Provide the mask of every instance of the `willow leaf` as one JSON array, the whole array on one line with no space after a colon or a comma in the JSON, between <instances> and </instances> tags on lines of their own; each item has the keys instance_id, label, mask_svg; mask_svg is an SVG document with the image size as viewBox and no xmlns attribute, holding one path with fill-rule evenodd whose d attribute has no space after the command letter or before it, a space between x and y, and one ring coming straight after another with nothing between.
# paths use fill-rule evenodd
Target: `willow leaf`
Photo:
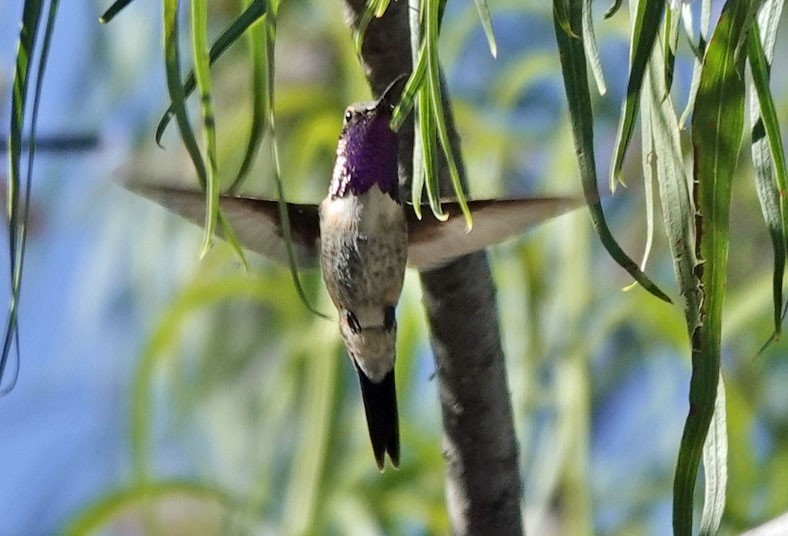
<instances>
[{"instance_id":1,"label":"willow leaf","mask_svg":"<svg viewBox=\"0 0 788 536\"><path fill-rule=\"evenodd\" d=\"M253 0L239 16L219 36L210 49L209 56L211 65L221 57L228 48L236 42L245 31L267 13L269 1L265 0ZM171 104L158 123L155 134L156 143L160 144L162 136L174 114L174 108ZM190 95L196 87L195 72L191 71L187 76L183 84L183 91L186 96Z\"/></svg>"},{"instance_id":2,"label":"willow leaf","mask_svg":"<svg viewBox=\"0 0 788 536\"><path fill-rule=\"evenodd\" d=\"M737 47L747 30L746 23L752 2L734 1L725 4L704 59L692 123L692 141L694 152L695 205L698 212L696 219L697 258L696 275L701 281L703 292L700 314L701 323L692 332L692 372L689 397L690 410L684 426L674 482L673 511L673 528L676 535L690 535L692 530L693 496L701 455L715 407L720 367L720 348L722 309L725 291L731 189L743 128L744 80L740 75L745 55L737 55Z\"/></svg>"},{"instance_id":3,"label":"willow leaf","mask_svg":"<svg viewBox=\"0 0 788 536\"><path fill-rule=\"evenodd\" d=\"M180 67L179 32L177 16L179 0L165 0L163 21L164 27L164 38L166 79L173 110L182 140L195 168L201 186L205 189L207 172L204 161L194 135L188 116L185 104L186 95L180 81Z\"/></svg>"},{"instance_id":4,"label":"willow leaf","mask_svg":"<svg viewBox=\"0 0 788 536\"><path fill-rule=\"evenodd\" d=\"M650 138L652 142L651 153L654 163L662 208L663 220L673 259L674 267L681 294L685 301L685 314L690 335L698 322L698 309L700 300L698 283L693 273L696 262L694 230L692 226L694 215L683 158L680 129L672 99L667 88L667 81L664 76L664 55L660 49L655 48L644 83L643 103L648 114L651 128Z\"/></svg>"},{"instance_id":5,"label":"willow leaf","mask_svg":"<svg viewBox=\"0 0 788 536\"><path fill-rule=\"evenodd\" d=\"M647 64L658 35L660 24L665 6L665 0L641 0L638 4L632 31L631 62L625 100L622 109L611 166L610 185L611 190L615 190L616 182L622 181L621 172L625 153L634 130L643 77L647 68Z\"/></svg>"},{"instance_id":6,"label":"willow leaf","mask_svg":"<svg viewBox=\"0 0 788 536\"><path fill-rule=\"evenodd\" d=\"M109 23L116 15L128 5L130 4L132 0L117 0L99 17L99 22L103 24Z\"/></svg>"},{"instance_id":7,"label":"willow leaf","mask_svg":"<svg viewBox=\"0 0 788 536\"><path fill-rule=\"evenodd\" d=\"M24 5L17 49L13 86L10 134L8 141L9 167L7 207L11 285L11 296L4 335L3 349L0 358L0 396L7 394L15 385L19 371L18 310L21 293L26 243L34 158L36 143L36 128L42 88L55 21L59 4L57 0L51 0L45 26L44 40L40 52L35 82L24 194L20 207L22 142L32 60L42 17L42 1L26 0ZM14 343L17 363L13 377L7 386L1 386L5 371Z\"/></svg>"},{"instance_id":8,"label":"willow leaf","mask_svg":"<svg viewBox=\"0 0 788 536\"><path fill-rule=\"evenodd\" d=\"M252 107L250 129L243 159L236 176L228 190L232 192L237 190L247 177L261 146L266 130L267 101L266 97L267 63L265 51L265 32L262 25L253 25L248 31L249 52L252 65Z\"/></svg>"},{"instance_id":9,"label":"willow leaf","mask_svg":"<svg viewBox=\"0 0 788 536\"><path fill-rule=\"evenodd\" d=\"M583 21L582 26L583 40L587 51L589 64L597 86L597 89L600 95L605 95L606 91L606 86L597 44L593 27L592 8L592 4L591 0L585 0L582 7L583 15L582 19Z\"/></svg>"},{"instance_id":10,"label":"willow leaf","mask_svg":"<svg viewBox=\"0 0 788 536\"><path fill-rule=\"evenodd\" d=\"M761 38L758 26L754 25L748 40L748 54L752 75L752 87L758 99L751 99L751 119L753 126L751 151L755 170L756 186L763 214L772 242L774 258L773 280L774 326L774 338L780 334L783 310L783 278L785 270L786 244L786 230L788 230L788 202L779 192L785 192L788 176L778 120L769 85L770 64L774 48L774 41L783 4L781 0L777 2L770 1L765 4L758 22L764 27L764 34Z\"/></svg>"},{"instance_id":11,"label":"willow leaf","mask_svg":"<svg viewBox=\"0 0 788 536\"><path fill-rule=\"evenodd\" d=\"M493 58L497 58L497 45L494 34L490 13L486 0L475 0L475 2L480 18L485 35L486 36L490 52Z\"/></svg>"},{"instance_id":12,"label":"willow leaf","mask_svg":"<svg viewBox=\"0 0 788 536\"><path fill-rule=\"evenodd\" d=\"M699 531L700 536L713 536L717 534L725 508L727 480L727 457L728 447L727 434L725 385L721 374L718 385L713 419L704 445L703 459L705 479L704 502Z\"/></svg>"},{"instance_id":13,"label":"willow leaf","mask_svg":"<svg viewBox=\"0 0 788 536\"><path fill-rule=\"evenodd\" d=\"M711 17L711 0L702 0L701 5L701 12L699 34L697 46L691 41L692 25L691 9L689 5L682 6L682 19L684 24L685 32L696 55L696 58L693 65L693 72L690 84L690 89L687 103L679 121L680 125L683 127L692 112L699 84L703 58L705 54Z\"/></svg>"},{"instance_id":14,"label":"willow leaf","mask_svg":"<svg viewBox=\"0 0 788 536\"><path fill-rule=\"evenodd\" d=\"M191 0L192 30L192 41L194 64L194 71L200 98L201 110L203 122L203 138L207 159L205 193L206 199L205 225L201 255L205 254L211 245L217 219L219 194L216 146L215 121L212 99L212 89L207 41L207 0Z\"/></svg>"},{"instance_id":15,"label":"willow leaf","mask_svg":"<svg viewBox=\"0 0 788 536\"><path fill-rule=\"evenodd\" d=\"M312 313L322 318L329 319L327 315L314 308L310 303L303 288L299 275L292 245L292 235L289 215L282 178L276 133L274 80L275 64L275 49L279 0L273 0L264 24L265 30L265 48L267 69L266 106L268 116L267 125L271 135L271 152L280 218L289 264L292 280L299 297L306 308Z\"/></svg>"},{"instance_id":16,"label":"willow leaf","mask_svg":"<svg viewBox=\"0 0 788 536\"><path fill-rule=\"evenodd\" d=\"M466 221L466 227L469 232L472 227L472 221L471 214L466 201L457 166L453 148L450 142L446 124L441 92L441 88L444 82L442 78L439 64L437 47L439 19L433 8L428 1L426 19L428 23L426 33L428 90L432 117L427 119L434 121L434 130L443 152L447 164L455 195ZM435 216L442 220L447 218L441 207L437 172L431 175L427 173L427 185L431 209ZM435 135L424 140L428 143L434 143Z\"/></svg>"},{"instance_id":17,"label":"willow leaf","mask_svg":"<svg viewBox=\"0 0 788 536\"><path fill-rule=\"evenodd\" d=\"M674 73L675 57L675 52L678 46L679 24L679 14L672 9L668 9L665 16L665 35L663 41L664 67L665 85L669 90L672 86Z\"/></svg>"},{"instance_id":18,"label":"willow leaf","mask_svg":"<svg viewBox=\"0 0 788 536\"><path fill-rule=\"evenodd\" d=\"M608 8L603 16L604 20L613 17L620 8L622 4L623 0L613 0L613 1L609 8Z\"/></svg>"},{"instance_id":19,"label":"willow leaf","mask_svg":"<svg viewBox=\"0 0 788 536\"><path fill-rule=\"evenodd\" d=\"M583 45L581 39L571 36L581 34L582 12L581 0L572 0L568 10L572 32L565 31L558 20L554 16L554 27L558 45L563 77L568 103L574 143L584 194L589 207L592 223L604 246L614 260L648 291L666 302L671 300L640 269L637 265L621 248L612 235L606 222L597 189L597 179L594 154L593 133L593 115L587 78L586 61ZM554 0L554 9L563 0Z\"/></svg>"}]
</instances>

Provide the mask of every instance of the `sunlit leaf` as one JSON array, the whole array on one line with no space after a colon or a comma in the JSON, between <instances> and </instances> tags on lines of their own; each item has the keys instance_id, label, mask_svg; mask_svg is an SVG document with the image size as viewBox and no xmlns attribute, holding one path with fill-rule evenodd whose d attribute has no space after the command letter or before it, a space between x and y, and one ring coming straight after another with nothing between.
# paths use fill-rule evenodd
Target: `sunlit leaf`
<instances>
[{"instance_id":1,"label":"sunlit leaf","mask_svg":"<svg viewBox=\"0 0 788 536\"><path fill-rule=\"evenodd\" d=\"M232 45L255 23L265 16L268 9L269 0L252 0L240 15L220 35L211 47L209 54L211 64L218 60L228 48ZM160 144L162 136L174 114L174 109L171 104L157 125L155 136L156 142ZM183 85L183 91L186 96L190 95L196 87L196 81L192 70L187 76Z\"/></svg>"},{"instance_id":2,"label":"sunlit leaf","mask_svg":"<svg viewBox=\"0 0 788 536\"><path fill-rule=\"evenodd\" d=\"M248 30L249 53L252 65L252 108L250 128L247 144L243 159L236 176L227 191L232 192L236 191L244 181L251 170L252 166L262 144L266 129L267 105L266 89L268 68L267 63L265 30L263 25L252 25ZM256 0L248 1L247 9L254 4Z\"/></svg>"},{"instance_id":3,"label":"sunlit leaf","mask_svg":"<svg viewBox=\"0 0 788 536\"><path fill-rule=\"evenodd\" d=\"M632 28L631 59L625 100L622 109L611 166L610 181L610 190L615 190L617 182L623 182L621 174L624 157L634 129L642 84L643 78L651 52L657 39L664 9L666 4L665 0L643 0L638 3L634 23Z\"/></svg>"},{"instance_id":4,"label":"sunlit leaf","mask_svg":"<svg viewBox=\"0 0 788 536\"><path fill-rule=\"evenodd\" d=\"M479 15L492 57L497 57L497 46L492 26L492 23L488 6L486 0L475 0L475 1Z\"/></svg>"},{"instance_id":5,"label":"sunlit leaf","mask_svg":"<svg viewBox=\"0 0 788 536\"><path fill-rule=\"evenodd\" d=\"M765 220L771 237L774 255L773 286L774 318L774 332L776 337L780 333L783 307L783 277L785 269L786 245L786 230L788 230L788 200L779 192L787 192L788 175L777 114L769 86L770 64L773 53L774 41L783 1L765 4L760 20L765 30L763 41L767 45L768 51L763 48L758 25L754 25L748 39L748 57L752 75L752 86L758 99L751 99L751 116L753 127L751 148L758 194Z\"/></svg>"},{"instance_id":6,"label":"sunlit leaf","mask_svg":"<svg viewBox=\"0 0 788 536\"><path fill-rule=\"evenodd\" d=\"M207 159L205 187L206 199L205 223L201 256L204 256L211 244L214 235L219 207L218 203L219 197L218 170L216 148L215 120L214 116L211 78L209 60L209 52L207 42L207 5L206 0L191 0L192 34L192 41L194 64L194 71L200 99L203 126L202 130L205 150Z\"/></svg>"},{"instance_id":7,"label":"sunlit leaf","mask_svg":"<svg viewBox=\"0 0 788 536\"><path fill-rule=\"evenodd\" d=\"M701 0L701 7L700 30L697 44L692 44L691 38L692 30L692 19L690 6L686 5L682 7L682 19L686 34L692 45L696 56L693 65L693 71L690 86L690 90L686 106L678 123L683 127L692 112L694 108L695 99L699 85L703 58L705 54L711 16L711 0Z\"/></svg>"},{"instance_id":8,"label":"sunlit leaf","mask_svg":"<svg viewBox=\"0 0 788 536\"><path fill-rule=\"evenodd\" d=\"M578 164L585 197L589 207L592 223L604 246L614 260L625 269L647 290L661 299L670 302L669 298L641 271L637 265L621 248L612 236L605 219L598 193L593 140L593 118L587 77L585 53L581 40L564 31L556 19L554 23L560 56L564 83L566 91ZM582 0L572 0L569 6L570 23L574 34L581 35L582 15ZM554 0L559 4L561 0Z\"/></svg>"},{"instance_id":9,"label":"sunlit leaf","mask_svg":"<svg viewBox=\"0 0 788 536\"><path fill-rule=\"evenodd\" d=\"M117 0L99 17L99 22L104 24L109 22L122 10L133 1L131 0Z\"/></svg>"},{"instance_id":10,"label":"sunlit leaf","mask_svg":"<svg viewBox=\"0 0 788 536\"><path fill-rule=\"evenodd\" d=\"M705 482L704 504L700 524L699 533L704 536L712 536L718 533L726 502L728 443L727 436L725 384L720 374L715 404L714 414L704 446L703 459Z\"/></svg>"},{"instance_id":11,"label":"sunlit leaf","mask_svg":"<svg viewBox=\"0 0 788 536\"><path fill-rule=\"evenodd\" d=\"M51 0L46 20L44 39L39 56L35 82L24 193L24 197L20 200L22 191L20 166L22 153L22 141L29 86L30 71L41 21L43 2L32 0L25 0L18 43L12 95L10 134L8 141L9 169L7 192L7 221L11 285L11 297L4 335L2 354L0 358L0 396L8 393L15 385L19 371L18 322L18 310L21 293L27 235L33 169L36 141L36 128L45 71L59 2ZM6 367L14 344L17 362L13 378L4 388L2 384Z\"/></svg>"},{"instance_id":12,"label":"sunlit leaf","mask_svg":"<svg viewBox=\"0 0 788 536\"><path fill-rule=\"evenodd\" d=\"M748 30L745 24L752 2L727 2L711 40L704 60L692 123L692 140L694 152L694 175L697 216L695 230L699 261L695 274L701 281L703 292L700 314L700 324L692 332L692 373L689 398L690 409L684 428L674 482L673 513L673 528L676 535L690 535L692 530L693 496L702 450L714 412L720 369L720 347L722 308L725 291L731 185L735 170L743 127L744 81L740 75L745 55L737 55L737 47Z\"/></svg>"},{"instance_id":13,"label":"sunlit leaf","mask_svg":"<svg viewBox=\"0 0 788 536\"><path fill-rule=\"evenodd\" d=\"M583 22L582 27L584 43L588 57L588 61L597 86L597 89L600 95L605 95L606 91L606 86L600 57L593 27L592 8L592 4L591 0L585 0L582 7L583 15Z\"/></svg>"}]
</instances>

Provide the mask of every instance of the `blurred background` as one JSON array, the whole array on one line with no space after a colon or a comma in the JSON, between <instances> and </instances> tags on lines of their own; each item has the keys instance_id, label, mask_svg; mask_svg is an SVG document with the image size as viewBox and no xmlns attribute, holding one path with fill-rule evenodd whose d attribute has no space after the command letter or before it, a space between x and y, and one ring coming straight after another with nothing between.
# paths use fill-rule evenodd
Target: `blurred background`
<instances>
[{"instance_id":1,"label":"blurred background","mask_svg":"<svg viewBox=\"0 0 788 536\"><path fill-rule=\"evenodd\" d=\"M72 140L65 150L36 153L31 236L26 260L20 322L21 364L18 385L0 403L0 535L99 530L107 534L216 534L233 533L430 534L450 532L444 505L441 420L417 274L409 271L399 310L398 383L403 449L401 470L379 473L372 457L356 380L333 324L310 314L298 298L287 270L250 254L248 271L221 241L200 261L201 231L126 191L116 182L125 179L193 184L195 176L172 127L158 149L152 137L156 122L167 106L159 3L135 2L106 27L96 21L110 1L71 0L61 5L45 82L38 132L42 138ZM661 303L639 288L622 291L631 281L603 251L582 209L491 251L519 441L527 532L534 534L669 534L673 470L687 408L689 350L681 306ZM472 2L448 2L441 45L473 197L580 193L549 6L543 2L491 2L499 53L491 58ZM723 336L730 444L728 505L722 533L736 533L788 510L788 444L788 364L785 340L756 355L771 332L771 251L745 153L734 188L730 271ZM288 200L316 203L325 195L344 106L371 96L357 64L339 2L289 1L282 6L277 37L277 135ZM251 110L248 52L242 41L213 68L221 167L230 181L242 158ZM609 93L595 100L598 171L606 178L628 59L628 19L624 10L611 20L601 21L602 5L594 16ZM627 187L604 200L616 236L635 259L646 247L646 219L639 149L634 144L627 161ZM22 0L0 2L0 136L7 137L15 47ZM665 239L658 225L647 273L680 302ZM273 197L271 156L266 143L244 192ZM215 36L240 12L239 1L210 2L211 33ZM674 96L679 108L685 104L691 65L685 46L677 68ZM332 311L317 272L302 277L310 300L320 311ZM775 70L773 88L781 118L787 110L785 74ZM787 51L782 39L775 57Z\"/></svg>"}]
</instances>

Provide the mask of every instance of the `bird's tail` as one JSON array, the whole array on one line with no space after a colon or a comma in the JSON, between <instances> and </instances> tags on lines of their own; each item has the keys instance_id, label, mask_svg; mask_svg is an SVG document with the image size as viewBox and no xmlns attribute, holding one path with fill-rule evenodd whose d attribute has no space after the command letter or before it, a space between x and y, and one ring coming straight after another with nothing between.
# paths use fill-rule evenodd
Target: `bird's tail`
<instances>
[{"instance_id":1,"label":"bird's tail","mask_svg":"<svg viewBox=\"0 0 788 536\"><path fill-rule=\"evenodd\" d=\"M370 438L378 467L382 472L385 462L385 455L387 451L392 464L396 469L399 465L400 449L399 441L398 418L394 370L388 372L379 383L371 382L356 363L356 369L359 378Z\"/></svg>"}]
</instances>

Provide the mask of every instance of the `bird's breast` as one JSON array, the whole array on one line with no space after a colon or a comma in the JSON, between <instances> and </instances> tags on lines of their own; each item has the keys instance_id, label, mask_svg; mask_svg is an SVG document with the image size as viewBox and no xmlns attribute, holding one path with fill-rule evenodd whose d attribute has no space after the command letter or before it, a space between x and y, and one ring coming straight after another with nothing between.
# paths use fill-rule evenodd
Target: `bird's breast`
<instances>
[{"instance_id":1,"label":"bird's breast","mask_svg":"<svg viewBox=\"0 0 788 536\"><path fill-rule=\"evenodd\" d=\"M355 307L393 305L397 303L402 286L407 258L407 230L404 211L401 205L374 185L364 194L357 196L350 194L340 197L327 197L320 205L321 249L321 260L323 275L328 291L337 307L351 308Z\"/></svg>"}]
</instances>

